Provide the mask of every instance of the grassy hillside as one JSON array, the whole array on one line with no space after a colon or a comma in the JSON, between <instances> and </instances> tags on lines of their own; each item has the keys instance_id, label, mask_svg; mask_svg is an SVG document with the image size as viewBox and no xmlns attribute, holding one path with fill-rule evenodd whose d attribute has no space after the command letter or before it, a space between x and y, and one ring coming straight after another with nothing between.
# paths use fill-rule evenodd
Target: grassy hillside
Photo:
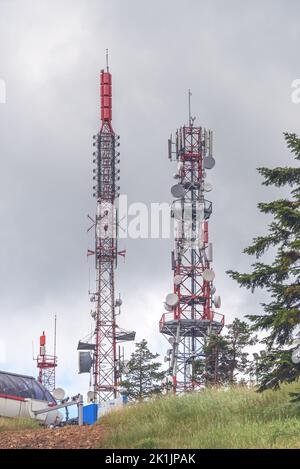
<instances>
[{"instance_id":1,"label":"grassy hillside","mask_svg":"<svg viewBox=\"0 0 300 469\"><path fill-rule=\"evenodd\" d=\"M30 419L14 418L6 418L0 417L0 432L7 431L14 431L39 428L40 426L38 422Z\"/></svg>"},{"instance_id":2,"label":"grassy hillside","mask_svg":"<svg viewBox=\"0 0 300 469\"><path fill-rule=\"evenodd\" d=\"M201 393L178 396L164 397L140 404L129 405L123 409L113 412L103 418L98 422L105 424L110 430L100 442L100 448L151 448L253 448L300 448L300 405L290 403L289 392L299 389L299 385L289 385L278 391L268 391L260 393L244 388L234 388L227 390L207 390Z\"/></svg>"}]
</instances>

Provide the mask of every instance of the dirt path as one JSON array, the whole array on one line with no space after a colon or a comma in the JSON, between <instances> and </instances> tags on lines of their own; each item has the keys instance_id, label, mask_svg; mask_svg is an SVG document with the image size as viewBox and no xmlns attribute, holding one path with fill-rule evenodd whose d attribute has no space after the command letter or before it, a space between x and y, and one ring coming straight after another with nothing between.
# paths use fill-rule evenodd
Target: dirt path
<instances>
[{"instance_id":1,"label":"dirt path","mask_svg":"<svg viewBox=\"0 0 300 469\"><path fill-rule=\"evenodd\" d=\"M61 428L49 429L43 429L45 428L31 430L11 431L0 432L0 449L70 449L74 448L83 449L90 449L96 447L103 434L105 427L101 425L95 425L93 426L85 426L81 427L75 426L69 426Z\"/></svg>"}]
</instances>

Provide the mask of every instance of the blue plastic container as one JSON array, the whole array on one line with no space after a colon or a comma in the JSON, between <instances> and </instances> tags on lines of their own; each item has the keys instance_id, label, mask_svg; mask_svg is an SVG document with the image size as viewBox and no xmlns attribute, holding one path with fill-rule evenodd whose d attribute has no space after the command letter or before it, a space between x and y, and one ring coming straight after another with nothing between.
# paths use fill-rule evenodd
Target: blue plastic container
<instances>
[{"instance_id":1,"label":"blue plastic container","mask_svg":"<svg viewBox=\"0 0 300 469\"><path fill-rule=\"evenodd\" d=\"M95 423L97 419L98 405L93 403L82 407L84 408L83 409L83 423L86 424L91 425Z\"/></svg>"}]
</instances>

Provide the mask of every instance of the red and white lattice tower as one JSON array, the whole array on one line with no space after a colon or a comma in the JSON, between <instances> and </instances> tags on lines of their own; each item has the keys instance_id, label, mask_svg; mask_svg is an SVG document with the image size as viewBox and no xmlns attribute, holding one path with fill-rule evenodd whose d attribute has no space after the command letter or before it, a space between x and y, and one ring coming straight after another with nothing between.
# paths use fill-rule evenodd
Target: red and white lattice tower
<instances>
[{"instance_id":1,"label":"red and white lattice tower","mask_svg":"<svg viewBox=\"0 0 300 469\"><path fill-rule=\"evenodd\" d=\"M118 218L117 202L119 194L119 171L118 166L120 153L116 150L119 145L119 136L115 134L112 125L112 76L107 65L106 70L102 70L100 76L101 120L100 131L95 135L93 144L96 149L93 154L93 161L95 165L93 179L95 183L93 188L97 203L95 220L89 217L93 224L91 228L95 226L95 251L89 250L87 255L95 255L96 279L96 291L89 297L95 304L95 308L91 313L95 323L95 328L92 339L93 343L79 342L78 350L92 350L92 356L87 352L80 352L80 372L88 372L92 365L94 401L105 401L118 397L122 370L121 355L118 343L134 340L136 333L123 330L116 323L116 308L120 314L121 299L115 297L115 272L118 256L125 256L125 251L119 251L117 246Z\"/></svg>"},{"instance_id":2,"label":"red and white lattice tower","mask_svg":"<svg viewBox=\"0 0 300 469\"><path fill-rule=\"evenodd\" d=\"M44 330L43 333L40 337L40 341L39 354L37 357L37 368L39 369L38 380L41 384L43 384L45 388L51 392L55 389L55 373L57 365L57 358L55 348L56 348L54 344L54 355L48 355L46 352L46 336ZM56 330L55 332L55 338L56 336Z\"/></svg>"},{"instance_id":3,"label":"red and white lattice tower","mask_svg":"<svg viewBox=\"0 0 300 469\"><path fill-rule=\"evenodd\" d=\"M224 316L215 312L214 308L220 307L220 297L214 296L215 290L213 283L215 275L211 267L212 257L212 245L209 241L208 230L208 221L212 212L212 203L206 199L206 194L213 188L206 180L207 170L212 169L215 163L212 153L212 132L194 125L194 119L190 113L190 91L189 93L189 124L177 130L175 142L169 138L169 159L178 163L178 171L174 176L177 182L171 189L174 199L171 212L175 225L175 248L172 252L172 269L174 273L173 284L173 292L167 295L165 305L166 312L162 315L159 326L161 333L165 335L172 347L168 352L170 381L174 392L190 391L202 387L204 380L195 377L194 368L195 360L204 360L203 351L203 346L207 341L211 333L219 334L224 326Z\"/></svg>"}]
</instances>

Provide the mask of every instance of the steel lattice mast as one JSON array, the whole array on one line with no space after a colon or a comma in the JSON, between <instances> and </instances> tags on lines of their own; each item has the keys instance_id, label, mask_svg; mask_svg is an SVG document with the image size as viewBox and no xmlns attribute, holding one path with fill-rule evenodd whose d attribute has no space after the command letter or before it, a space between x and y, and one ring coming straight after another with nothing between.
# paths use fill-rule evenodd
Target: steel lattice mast
<instances>
[{"instance_id":1,"label":"steel lattice mast","mask_svg":"<svg viewBox=\"0 0 300 469\"><path fill-rule=\"evenodd\" d=\"M96 326L95 330L96 340L96 345L94 357L94 392L99 395L100 399L106 400L116 397L117 384L116 367L117 361L114 277L117 253L116 238L116 228L117 224L115 207L117 174L116 167L116 142L119 137L116 136L111 123L112 117L112 77L107 67L106 71L102 70L100 78L101 110L101 128L96 137L96 168L95 172L97 184L94 188L97 199L97 206L95 224L95 250L96 272Z\"/></svg>"},{"instance_id":2,"label":"steel lattice mast","mask_svg":"<svg viewBox=\"0 0 300 469\"><path fill-rule=\"evenodd\" d=\"M46 336L44 331L40 338L39 354L36 359L37 363L37 367L39 371L38 377L38 381L47 389L51 392L55 389L56 385L56 369L57 365L56 346L56 317L55 315L54 336L54 355L47 354L46 349Z\"/></svg>"},{"instance_id":3,"label":"steel lattice mast","mask_svg":"<svg viewBox=\"0 0 300 469\"><path fill-rule=\"evenodd\" d=\"M117 240L118 223L117 202L120 187L118 185L120 171L118 167L120 154L116 149L119 145L119 136L115 134L112 125L112 77L108 67L100 73L101 125L98 134L93 136L95 150L93 154L93 161L95 165L93 179L96 184L93 186L94 194L97 200L96 214L95 219L89 217L93 224L89 229L95 227L95 250L88 250L88 255L95 255L96 281L96 293L90 293L90 300L95 303L95 309L90 312L96 324L94 331L85 341L79 341L78 350L85 350L79 352L79 373L89 373L92 368L93 380L93 397L88 399L95 401L104 401L112 399L118 396L124 357L121 356L120 342L131 341L135 339L135 332L122 330L116 323L116 308L119 315L122 302L120 298L115 299L115 273L118 255L125 257L125 251L118 251Z\"/></svg>"},{"instance_id":4,"label":"steel lattice mast","mask_svg":"<svg viewBox=\"0 0 300 469\"><path fill-rule=\"evenodd\" d=\"M215 163L212 154L212 132L202 128L194 126L194 121L189 112L189 124L177 130L175 143L169 139L169 159L178 162L178 172L174 176L178 182L171 190L175 200L172 205L171 215L175 222L175 248L172 254L172 269L174 273L174 291L167 296L165 306L168 312L164 313L160 321L160 332L165 335L172 347L168 352L170 379L174 392L190 391L202 385L205 380L195 376L194 371L195 360L203 360L203 346L212 332L219 335L224 325L224 316L214 311L213 306L220 307L220 297L211 298L215 291L213 284L214 273L211 268L212 256L212 245L209 241L208 234L208 221L212 212L212 203L205 198L206 191L211 191L211 185L205 182L206 169L211 169ZM189 93L189 110L190 108L190 91Z\"/></svg>"}]
</instances>

